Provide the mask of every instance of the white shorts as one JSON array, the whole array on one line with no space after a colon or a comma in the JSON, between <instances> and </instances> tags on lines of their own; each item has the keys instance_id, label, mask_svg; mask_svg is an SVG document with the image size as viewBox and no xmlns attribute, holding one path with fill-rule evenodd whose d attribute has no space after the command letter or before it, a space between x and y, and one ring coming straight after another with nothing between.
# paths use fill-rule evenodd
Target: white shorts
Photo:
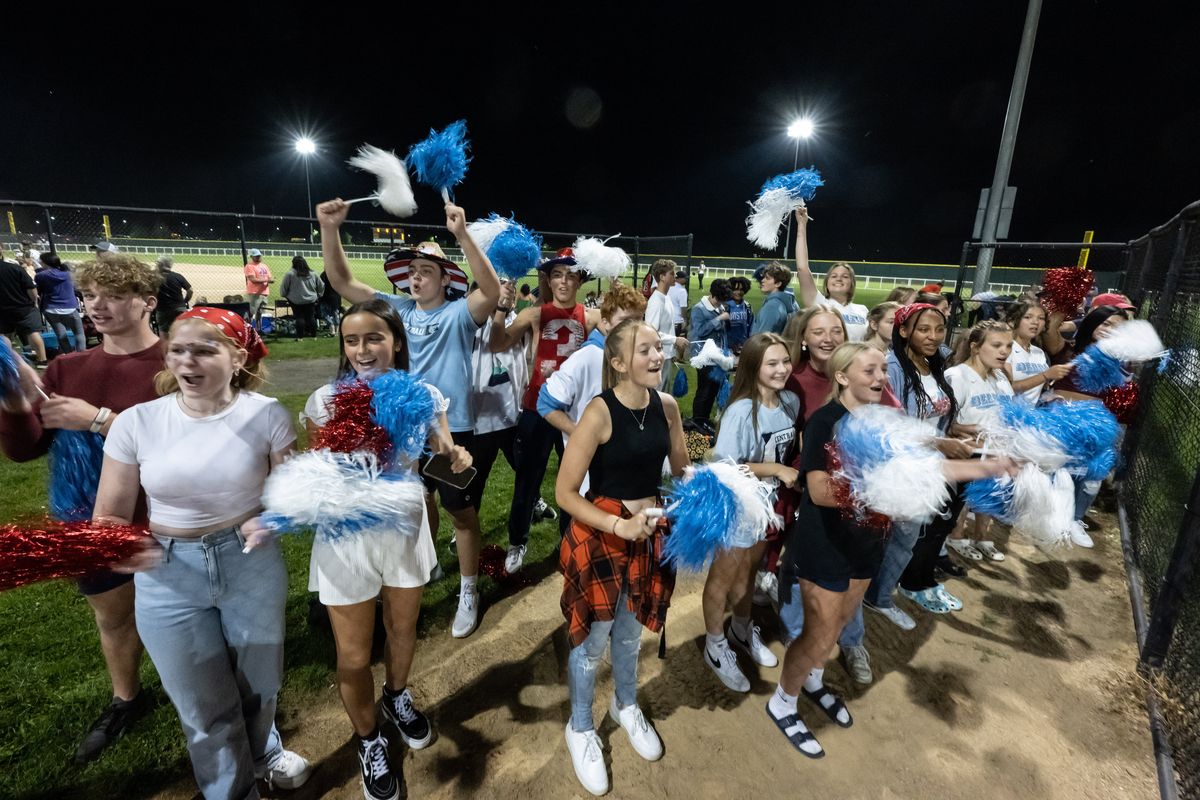
<instances>
[{"instance_id":1,"label":"white shorts","mask_svg":"<svg viewBox=\"0 0 1200 800\"><path fill-rule=\"evenodd\" d=\"M424 505L419 508L420 521L411 520L412 525L403 531L392 528L378 528L348 534L333 542L320 535L315 536L310 561L309 591L318 591L321 602L326 605L350 605L373 599L379 595L382 587L413 588L424 586L438 563Z\"/></svg>"}]
</instances>

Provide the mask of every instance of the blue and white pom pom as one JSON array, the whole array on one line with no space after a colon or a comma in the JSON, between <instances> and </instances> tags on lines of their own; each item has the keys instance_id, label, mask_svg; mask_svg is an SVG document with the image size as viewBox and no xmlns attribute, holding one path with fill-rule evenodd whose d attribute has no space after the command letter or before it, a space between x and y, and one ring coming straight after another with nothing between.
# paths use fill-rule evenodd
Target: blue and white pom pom
<instances>
[{"instance_id":1,"label":"blue and white pom pom","mask_svg":"<svg viewBox=\"0 0 1200 800\"><path fill-rule=\"evenodd\" d=\"M417 535L419 527L412 524L413 519L424 513L424 487L414 476L384 471L375 455L364 452L346 454L314 449L297 455L272 470L265 483L263 496L264 514L261 521L266 526L282 533L313 526L317 533L331 541L369 529L385 527L406 535Z\"/></svg>"},{"instance_id":2,"label":"blue and white pom pom","mask_svg":"<svg viewBox=\"0 0 1200 800\"><path fill-rule=\"evenodd\" d=\"M769 502L771 487L731 461L721 461L687 468L683 478L674 482L665 496L666 505L665 514L671 525L662 553L662 562L673 567L696 571L703 571L718 553L729 548L732 542L762 540L770 529L782 526L782 520L774 512Z\"/></svg>"},{"instance_id":3,"label":"blue and white pom pom","mask_svg":"<svg viewBox=\"0 0 1200 800\"><path fill-rule=\"evenodd\" d=\"M600 278L611 279L621 277L631 266L631 260L625 251L618 247L606 245L620 233L604 240L593 237L579 236L571 247L577 264L574 270L585 273L592 279Z\"/></svg>"},{"instance_id":4,"label":"blue and white pom pom","mask_svg":"<svg viewBox=\"0 0 1200 800\"><path fill-rule=\"evenodd\" d=\"M779 230L789 214L802 207L815 196L816 189L825 184L815 166L776 176L764 183L756 200L750 203L751 212L746 221L748 239L763 249L773 249L778 246Z\"/></svg>"},{"instance_id":5,"label":"blue and white pom pom","mask_svg":"<svg viewBox=\"0 0 1200 800\"><path fill-rule=\"evenodd\" d=\"M469 145L465 120L458 120L440 131L432 130L427 138L410 149L407 160L414 171L418 181L439 191L445 203L451 201L451 189L464 180L470 159L468 153Z\"/></svg>"},{"instance_id":6,"label":"blue and white pom pom","mask_svg":"<svg viewBox=\"0 0 1200 800\"><path fill-rule=\"evenodd\" d=\"M1123 368L1123 363L1140 363L1166 356L1168 352L1150 322L1143 320L1132 320L1115 327L1109 336L1098 339L1072 361L1074 383L1080 390L1094 395L1123 384L1128 379Z\"/></svg>"},{"instance_id":7,"label":"blue and white pom pom","mask_svg":"<svg viewBox=\"0 0 1200 800\"><path fill-rule=\"evenodd\" d=\"M541 260L542 237L511 218L506 218L493 213L487 217L467 225L468 233L491 262L497 273L504 277L518 279L537 268Z\"/></svg>"},{"instance_id":8,"label":"blue and white pom pom","mask_svg":"<svg viewBox=\"0 0 1200 800\"><path fill-rule=\"evenodd\" d=\"M1019 461L1037 464L1044 471L1053 471L1061 468L1070 460L1070 456L1061 442L1049 435L1041 426L1042 416L1035 407L1021 396L999 398L1002 409L1001 413L986 420L981 427L987 453L1008 455Z\"/></svg>"},{"instance_id":9,"label":"blue and white pom pom","mask_svg":"<svg viewBox=\"0 0 1200 800\"><path fill-rule=\"evenodd\" d=\"M1042 471L1036 464L1026 463L1014 478L1007 475L968 482L965 491L966 504L976 513L991 516L1008 525L1027 537L1034 545L1051 553L1069 540L1069 531L1074 515L1074 483L1067 470L1057 470L1052 475Z\"/></svg>"},{"instance_id":10,"label":"blue and white pom pom","mask_svg":"<svg viewBox=\"0 0 1200 800\"><path fill-rule=\"evenodd\" d=\"M18 356L7 342L0 342L0 399L5 399L21 392Z\"/></svg>"},{"instance_id":11,"label":"blue and white pom pom","mask_svg":"<svg viewBox=\"0 0 1200 800\"><path fill-rule=\"evenodd\" d=\"M434 406L433 397L427 385L418 378L405 371L390 370L368 382L373 393L371 401L373 421L387 431L396 454L401 454L411 460L416 460L425 452L430 429L435 425L437 412Z\"/></svg>"},{"instance_id":12,"label":"blue and white pom pom","mask_svg":"<svg viewBox=\"0 0 1200 800\"><path fill-rule=\"evenodd\" d=\"M61 429L56 432L49 448L50 469L49 488L49 503L51 516L63 522L83 522L92 518L103 460L104 439L98 434L87 431Z\"/></svg>"},{"instance_id":13,"label":"blue and white pom pom","mask_svg":"<svg viewBox=\"0 0 1200 800\"><path fill-rule=\"evenodd\" d=\"M1099 401L1054 402L1035 407L1012 400L1001 401L1000 416L1004 424L1010 427L1024 427L1037 432L1044 438L1056 442L1068 457L1063 467L1073 475L1082 476L1087 480L1103 479L1112 469L1116 462L1116 444L1120 428L1115 416ZM1012 455L1021 459L1021 453L1014 451Z\"/></svg>"},{"instance_id":14,"label":"blue and white pom pom","mask_svg":"<svg viewBox=\"0 0 1200 800\"><path fill-rule=\"evenodd\" d=\"M835 429L835 440L841 465L839 477L848 481L855 502L874 512L885 515L893 520L926 523L942 512L950 498L949 488L942 471L943 455L931 446L937 433L928 425L893 408L872 404L859 407L842 418Z\"/></svg>"},{"instance_id":15,"label":"blue and white pom pom","mask_svg":"<svg viewBox=\"0 0 1200 800\"><path fill-rule=\"evenodd\" d=\"M363 144L355 155L347 161L350 166L375 175L378 182L377 191L367 197L347 201L348 204L369 200L376 202L389 213L398 218L408 218L417 212L417 206L405 164L392 152L383 150L368 144Z\"/></svg>"},{"instance_id":16,"label":"blue and white pom pom","mask_svg":"<svg viewBox=\"0 0 1200 800\"><path fill-rule=\"evenodd\" d=\"M715 366L727 372L732 370L737 361L730 351L722 348L710 339L706 339L701 342L690 342L689 347L692 352L689 362L693 368L698 369L710 366Z\"/></svg>"}]
</instances>

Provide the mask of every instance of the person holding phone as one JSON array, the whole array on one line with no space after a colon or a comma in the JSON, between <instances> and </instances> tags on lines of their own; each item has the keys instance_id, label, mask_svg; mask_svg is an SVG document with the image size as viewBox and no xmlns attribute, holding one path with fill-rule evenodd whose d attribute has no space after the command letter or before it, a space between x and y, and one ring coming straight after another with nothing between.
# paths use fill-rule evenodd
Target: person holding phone
<instances>
[{"instance_id":1,"label":"person holding phone","mask_svg":"<svg viewBox=\"0 0 1200 800\"><path fill-rule=\"evenodd\" d=\"M357 738L362 781L365 797L392 800L398 796L399 783L388 754L388 742L376 724L373 677L370 666L377 599L382 598L387 644L385 651L386 679L379 702L384 720L394 725L403 740L414 750L426 747L433 738L429 718L416 707L407 685L415 647L422 592L438 562L425 509L417 508L408 523L410 529L376 528L350 534L333 541L319 534L314 540L310 565L309 591L316 591L328 610L335 641L339 692ZM356 378L368 382L392 369L409 369L408 343L402 321L391 305L379 299L353 305L342 320L339 333L342 354L336 381L321 387L311 394L301 415L312 441L317 439L332 413L331 401L340 382ZM463 447L452 442L446 413L449 403L432 385L426 384L433 398L438 420L429 433L429 445L435 457L447 458L451 475L468 473L472 457ZM411 475L417 464L400 462L393 469Z\"/></svg>"}]
</instances>

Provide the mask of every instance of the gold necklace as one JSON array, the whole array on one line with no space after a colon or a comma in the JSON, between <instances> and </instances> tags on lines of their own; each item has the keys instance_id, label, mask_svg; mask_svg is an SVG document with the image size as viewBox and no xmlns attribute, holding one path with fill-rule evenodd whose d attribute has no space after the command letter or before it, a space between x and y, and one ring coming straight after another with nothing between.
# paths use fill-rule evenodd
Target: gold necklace
<instances>
[{"instance_id":1,"label":"gold necklace","mask_svg":"<svg viewBox=\"0 0 1200 800\"><path fill-rule=\"evenodd\" d=\"M233 403L237 396L236 390L228 400L215 410L209 413L205 413L190 406L186 401L181 391L178 396L179 401L183 407L194 415L200 417L212 416L219 413Z\"/></svg>"}]
</instances>

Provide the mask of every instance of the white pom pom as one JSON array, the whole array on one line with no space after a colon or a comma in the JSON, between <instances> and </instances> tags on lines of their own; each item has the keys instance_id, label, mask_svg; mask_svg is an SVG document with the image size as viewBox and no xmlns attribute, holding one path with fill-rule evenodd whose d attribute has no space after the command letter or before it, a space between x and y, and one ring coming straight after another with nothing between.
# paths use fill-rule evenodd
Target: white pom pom
<instances>
[{"instance_id":1,"label":"white pom pom","mask_svg":"<svg viewBox=\"0 0 1200 800\"><path fill-rule=\"evenodd\" d=\"M1044 470L1053 471L1063 467L1070 458L1060 442L1035 429L1024 426L1005 427L993 419L984 422L982 427L988 453L1008 455L1019 461L1032 463Z\"/></svg>"},{"instance_id":2,"label":"white pom pom","mask_svg":"<svg viewBox=\"0 0 1200 800\"><path fill-rule=\"evenodd\" d=\"M746 221L747 227L747 239L765 250L777 248L780 228L789 213L805 205L802 199L792 197L784 187L763 192L755 201L749 203L752 210Z\"/></svg>"},{"instance_id":3,"label":"white pom pom","mask_svg":"<svg viewBox=\"0 0 1200 800\"><path fill-rule=\"evenodd\" d=\"M1118 361L1138 363L1151 360L1165 354L1166 350L1152 324L1145 320L1131 320L1115 327L1110 334L1097 340L1096 344L1101 351Z\"/></svg>"},{"instance_id":4,"label":"white pom pom","mask_svg":"<svg viewBox=\"0 0 1200 800\"><path fill-rule=\"evenodd\" d=\"M606 245L597 238L580 236L575 242L572 249L578 265L576 269L588 272L592 278L614 279L625 273L631 267L631 260L623 249Z\"/></svg>"},{"instance_id":5,"label":"white pom pom","mask_svg":"<svg viewBox=\"0 0 1200 800\"><path fill-rule=\"evenodd\" d=\"M411 184L404 162L392 152L386 151L365 143L347 163L354 168L374 174L378 180L378 189L372 196L389 213L398 218L408 218L417 212L417 206Z\"/></svg>"},{"instance_id":6,"label":"white pom pom","mask_svg":"<svg viewBox=\"0 0 1200 800\"><path fill-rule=\"evenodd\" d=\"M512 222L508 219L494 214L486 218L477 220L467 225L467 230L471 237L478 247L480 251L486 254L489 250L497 237L507 229Z\"/></svg>"},{"instance_id":7,"label":"white pom pom","mask_svg":"<svg viewBox=\"0 0 1200 800\"><path fill-rule=\"evenodd\" d=\"M1013 513L1013 528L1031 540L1034 545L1048 552L1062 547L1069 538L1069 530L1074 518L1074 484L1069 474L1064 470L1057 470L1052 476L1042 471L1034 464L1026 464L1014 478Z\"/></svg>"},{"instance_id":8,"label":"white pom pom","mask_svg":"<svg viewBox=\"0 0 1200 800\"><path fill-rule=\"evenodd\" d=\"M774 511L770 503L772 487L756 477L746 469L731 460L722 460L708 465L719 481L731 491L736 499L740 512L728 534L731 540L759 540L764 539L768 530L782 527L782 520Z\"/></svg>"},{"instance_id":9,"label":"white pom pom","mask_svg":"<svg viewBox=\"0 0 1200 800\"><path fill-rule=\"evenodd\" d=\"M712 339L706 339L698 353L690 359L690 363L693 368L698 369L709 366L717 366L727 372L733 369L736 362L734 356L724 354L719 346Z\"/></svg>"},{"instance_id":10,"label":"white pom pom","mask_svg":"<svg viewBox=\"0 0 1200 800\"><path fill-rule=\"evenodd\" d=\"M914 522L925 524L941 513L950 498L949 488L942 472L943 457L939 453L919 450L912 453L901 453L874 467L864 470L862 482L856 493L856 499L868 508L901 522Z\"/></svg>"}]
</instances>

